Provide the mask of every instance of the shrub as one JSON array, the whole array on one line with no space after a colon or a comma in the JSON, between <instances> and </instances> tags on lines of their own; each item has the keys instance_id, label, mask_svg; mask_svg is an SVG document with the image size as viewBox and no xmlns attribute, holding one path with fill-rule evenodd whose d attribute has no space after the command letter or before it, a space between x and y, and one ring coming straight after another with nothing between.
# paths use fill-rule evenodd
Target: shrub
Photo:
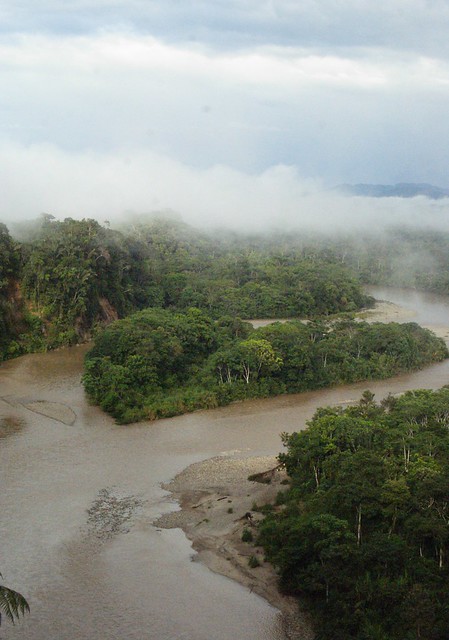
<instances>
[{"instance_id":1,"label":"shrub","mask_svg":"<svg viewBox=\"0 0 449 640\"><path fill-rule=\"evenodd\" d=\"M241 540L244 542L252 542L254 538L252 533L249 529L245 528L242 533L242 535Z\"/></svg>"},{"instance_id":2,"label":"shrub","mask_svg":"<svg viewBox=\"0 0 449 640\"><path fill-rule=\"evenodd\" d=\"M275 504L279 506L285 504L287 496L285 491L279 491L277 494L275 502Z\"/></svg>"},{"instance_id":3,"label":"shrub","mask_svg":"<svg viewBox=\"0 0 449 640\"><path fill-rule=\"evenodd\" d=\"M259 561L257 557L255 555L251 555L249 558L248 563L249 567L252 568L256 568L260 566L261 566Z\"/></svg>"}]
</instances>

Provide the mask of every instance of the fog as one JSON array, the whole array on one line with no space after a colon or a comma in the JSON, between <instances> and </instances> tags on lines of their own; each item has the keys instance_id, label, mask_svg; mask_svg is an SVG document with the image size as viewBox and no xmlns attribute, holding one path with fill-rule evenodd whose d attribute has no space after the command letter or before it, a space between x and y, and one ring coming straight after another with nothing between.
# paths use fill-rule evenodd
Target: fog
<instances>
[{"instance_id":1,"label":"fog","mask_svg":"<svg viewBox=\"0 0 449 640\"><path fill-rule=\"evenodd\" d=\"M328 190L320 182L302 178L294 167L278 165L258 173L250 174L219 165L206 169L199 169L150 151L142 151L131 154L69 153L50 145L33 145L29 147L11 145L0 150L0 172L3 178L1 197L0 218L7 223L33 219L43 212L50 213L59 219L88 217L117 224L133 215L170 209L180 214L183 220L193 225L211 229L226 228L243 231L285 230L302 228L319 231L377 230L393 225L411 226L449 230L449 199L435 200L419 197L410 199L349 197Z\"/></svg>"}]
</instances>

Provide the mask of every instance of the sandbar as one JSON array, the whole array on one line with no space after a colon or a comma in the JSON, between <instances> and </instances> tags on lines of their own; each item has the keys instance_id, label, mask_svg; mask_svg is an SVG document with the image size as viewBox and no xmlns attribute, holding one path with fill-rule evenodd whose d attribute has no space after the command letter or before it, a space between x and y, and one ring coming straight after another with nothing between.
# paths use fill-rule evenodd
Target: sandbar
<instances>
[{"instance_id":1,"label":"sandbar","mask_svg":"<svg viewBox=\"0 0 449 640\"><path fill-rule=\"evenodd\" d=\"M292 640L313 640L313 635L310 620L296 599L282 595L278 589L278 577L273 567L264 560L263 549L254 543L242 542L242 533L247 528L257 537L257 523L264 517L255 507L274 502L278 492L286 487L280 483L286 477L284 471L275 469L278 463L275 456L244 458L219 456L191 465L163 487L169 490L182 509L164 515L153 524L161 528L182 528L197 554L194 559L202 562L215 572L237 581L250 590L261 596L281 611L286 637ZM249 475L268 472L269 484L247 480ZM249 562L251 555L258 559L260 566L251 569Z\"/></svg>"}]
</instances>

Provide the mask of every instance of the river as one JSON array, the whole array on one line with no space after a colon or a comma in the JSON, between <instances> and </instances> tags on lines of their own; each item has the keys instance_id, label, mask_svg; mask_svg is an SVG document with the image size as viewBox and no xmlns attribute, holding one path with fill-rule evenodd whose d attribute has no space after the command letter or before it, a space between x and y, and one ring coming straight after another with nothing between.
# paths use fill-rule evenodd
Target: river
<instances>
[{"instance_id":1,"label":"river","mask_svg":"<svg viewBox=\"0 0 449 640\"><path fill-rule=\"evenodd\" d=\"M363 383L301 394L247 402L152 423L118 426L97 408L87 405L80 382L85 346L26 356L0 365L0 568L5 584L25 593L33 611L14 627L6 621L0 632L2 640L147 640L286 640L279 611L240 585L192 561L192 548L180 530L160 530L151 524L160 515L176 508L161 485L191 463L217 455L271 455L280 449L279 432L301 429L318 406L355 401L368 386L379 397L413 388L438 388L449 382L449 360L413 374L401 375L387 381ZM449 328L449 300L442 297L400 290L375 289L369 290L375 297L393 301L418 313L410 318L431 327Z\"/></svg>"}]
</instances>

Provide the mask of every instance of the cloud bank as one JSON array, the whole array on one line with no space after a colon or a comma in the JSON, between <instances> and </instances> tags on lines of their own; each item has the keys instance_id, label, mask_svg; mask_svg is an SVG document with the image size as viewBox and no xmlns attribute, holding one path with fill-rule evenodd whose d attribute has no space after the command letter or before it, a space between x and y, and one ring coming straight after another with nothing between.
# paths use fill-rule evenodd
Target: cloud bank
<instances>
[{"instance_id":1,"label":"cloud bank","mask_svg":"<svg viewBox=\"0 0 449 640\"><path fill-rule=\"evenodd\" d=\"M206 168L220 163L243 172L260 172L281 164L296 166L302 176L321 179L329 185L342 182L429 182L446 186L449 145L447 113L449 106L449 64L446 60L388 51L359 50L356 55L316 52L300 47L256 47L249 51L211 52L203 46L169 45L153 37L133 34L105 33L85 36L23 35L0 39L0 82L3 90L0 100L0 144L16 143L24 145L51 144L67 152L132 153L147 150L192 166Z\"/></svg>"},{"instance_id":2,"label":"cloud bank","mask_svg":"<svg viewBox=\"0 0 449 640\"><path fill-rule=\"evenodd\" d=\"M261 219L297 216L298 206L311 191L320 215L341 206L329 204L325 188L341 183L370 183L425 182L446 187L449 162L449 6L446 0L378 0L341 0L337 2L278 0L164 0L42 0L38 8L28 0L5 0L0 8L0 98L1 216L32 216L45 209L59 215L98 215L169 207L192 216L231 217L243 206ZM303 210L310 211L310 194Z\"/></svg>"},{"instance_id":3,"label":"cloud bank","mask_svg":"<svg viewBox=\"0 0 449 640\"><path fill-rule=\"evenodd\" d=\"M195 168L149 151L142 151L131 156L90 153L67 153L48 145L36 145L30 147L10 146L0 152L0 172L7 186L1 197L0 216L5 222L31 219L41 212L51 213L58 217L93 217L101 221L121 222L131 219L133 215L170 209L179 213L186 222L210 229L228 228L251 232L300 228L327 232L379 230L392 225L408 225L449 230L449 200L432 201L422 197L411 199L377 199L339 196L324 189L319 182L303 179L294 167L276 166L258 174L250 174L219 166L203 169ZM27 188L23 189L23 181L17 176L23 172L27 177Z\"/></svg>"}]
</instances>

